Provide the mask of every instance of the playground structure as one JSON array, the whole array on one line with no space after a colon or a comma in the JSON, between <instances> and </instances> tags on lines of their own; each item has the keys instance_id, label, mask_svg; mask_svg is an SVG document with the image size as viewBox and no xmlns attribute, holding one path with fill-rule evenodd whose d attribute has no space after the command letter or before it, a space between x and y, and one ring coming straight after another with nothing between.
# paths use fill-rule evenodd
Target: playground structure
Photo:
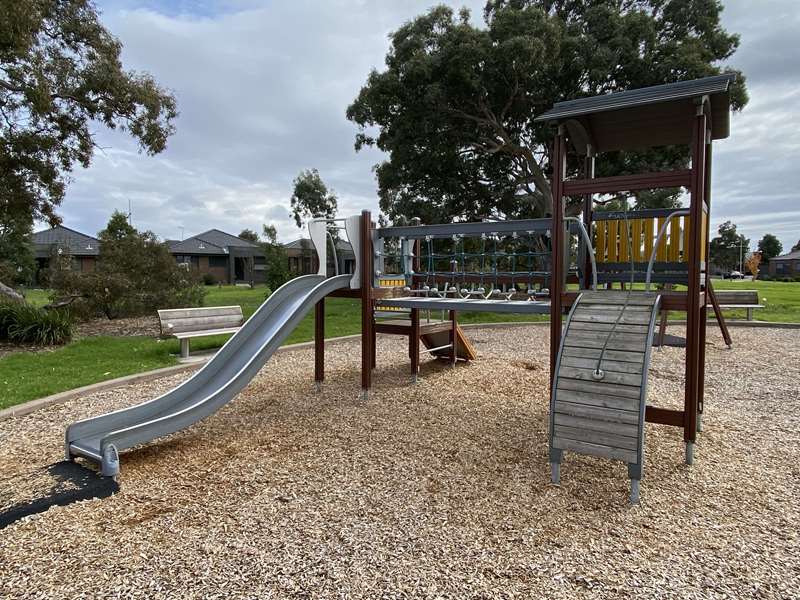
<instances>
[{"instance_id":1,"label":"playground structure","mask_svg":"<svg viewBox=\"0 0 800 600\"><path fill-rule=\"evenodd\" d=\"M346 219L313 221L309 228L320 266L319 274L297 278L278 289L202 370L176 389L148 403L74 424L67 429L66 457L82 456L100 463L104 476L119 472L118 451L183 428L213 413L242 389L311 307L315 308L315 384L321 386L325 378L324 301L326 295L361 299L361 396L367 400L376 363L376 333L407 335L413 380L419 373L420 339L435 334L440 340L428 342L429 350L455 365L458 358L474 357L456 321L460 311L541 314L550 315L550 459L553 481L558 483L564 450L625 461L632 482L631 501L637 503L644 460L644 422L681 427L686 448L685 461L691 465L702 415L707 309L714 295L706 275L709 237L711 142L728 136L730 76L726 75L559 103L537 119L556 127L552 156L552 218L509 221L375 227L369 211ZM670 310L687 312L684 407L681 411L647 405L647 373L657 316ZM623 151L683 143L691 148L691 168L678 171L594 178L595 157L605 152ZM593 195L679 187L689 191L688 209L602 213L594 210ZM329 227L343 228L355 251L356 274L325 278ZM568 140L581 161L581 178L566 179ZM566 198L581 199L581 219L566 215ZM447 316L435 321L421 318L425 311L443 311ZM616 283L628 287L622 290L601 289ZM666 287L684 283L685 292ZM645 290L634 289L634 283L644 283Z\"/></svg>"}]
</instances>

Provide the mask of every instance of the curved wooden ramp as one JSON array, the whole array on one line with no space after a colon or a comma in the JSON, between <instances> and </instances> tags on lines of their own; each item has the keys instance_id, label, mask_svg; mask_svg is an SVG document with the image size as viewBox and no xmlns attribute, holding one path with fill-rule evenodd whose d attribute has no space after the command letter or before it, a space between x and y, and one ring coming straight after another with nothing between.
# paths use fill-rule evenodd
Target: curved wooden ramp
<instances>
[{"instance_id":1,"label":"curved wooden ramp","mask_svg":"<svg viewBox=\"0 0 800 600\"><path fill-rule=\"evenodd\" d=\"M660 301L658 293L627 291L583 291L573 305L565 327L557 360L551 398L550 423L550 459L553 482L558 484L563 450L626 461L631 481L631 503L638 502L640 480L642 475L644 426L647 380L650 352Z\"/></svg>"}]
</instances>

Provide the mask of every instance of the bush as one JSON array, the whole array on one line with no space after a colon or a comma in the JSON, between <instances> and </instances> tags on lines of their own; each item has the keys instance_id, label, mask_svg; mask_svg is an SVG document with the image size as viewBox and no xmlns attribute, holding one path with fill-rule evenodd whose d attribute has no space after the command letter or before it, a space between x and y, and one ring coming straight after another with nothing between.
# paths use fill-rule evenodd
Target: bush
<instances>
[{"instance_id":1,"label":"bush","mask_svg":"<svg viewBox=\"0 0 800 600\"><path fill-rule=\"evenodd\" d=\"M210 286L214 285L218 282L217 281L215 277L212 273L207 272L202 275L202 280L205 286Z\"/></svg>"},{"instance_id":2,"label":"bush","mask_svg":"<svg viewBox=\"0 0 800 600\"><path fill-rule=\"evenodd\" d=\"M81 296L74 308L76 313L91 317L101 314L110 319L147 314L159 309L198 306L202 305L205 291L200 278L197 274L176 264L166 245L159 242L152 232L140 233L130 226L122 215L114 214L107 229L100 233L100 251L95 271L81 274L70 270L68 261L51 261L55 266L50 278L51 285L59 296Z\"/></svg>"},{"instance_id":3,"label":"bush","mask_svg":"<svg viewBox=\"0 0 800 600\"><path fill-rule=\"evenodd\" d=\"M0 303L0 340L6 340L12 343L19 344L50 345L67 343L72 336L72 319L68 311L50 311L27 304L17 303Z\"/></svg>"}]
</instances>

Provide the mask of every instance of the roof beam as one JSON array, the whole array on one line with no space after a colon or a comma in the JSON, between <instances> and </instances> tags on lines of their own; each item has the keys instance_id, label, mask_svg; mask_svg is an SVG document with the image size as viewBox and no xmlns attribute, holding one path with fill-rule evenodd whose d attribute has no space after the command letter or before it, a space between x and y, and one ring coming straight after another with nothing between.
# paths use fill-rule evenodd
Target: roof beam
<instances>
[{"instance_id":1,"label":"roof beam","mask_svg":"<svg viewBox=\"0 0 800 600\"><path fill-rule=\"evenodd\" d=\"M664 172L634 175L608 177L589 179L579 179L564 181L563 186L565 195L573 196L591 194L599 194L646 189L681 187L689 188L691 180L691 170L676 170Z\"/></svg>"}]
</instances>

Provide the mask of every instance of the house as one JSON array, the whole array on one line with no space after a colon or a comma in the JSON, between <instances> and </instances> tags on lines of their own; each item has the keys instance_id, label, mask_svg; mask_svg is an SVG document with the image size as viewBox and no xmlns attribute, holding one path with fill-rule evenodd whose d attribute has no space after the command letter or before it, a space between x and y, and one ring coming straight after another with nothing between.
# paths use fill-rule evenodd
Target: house
<instances>
[{"instance_id":1,"label":"house","mask_svg":"<svg viewBox=\"0 0 800 600\"><path fill-rule=\"evenodd\" d=\"M42 274L49 269L51 259L57 256L69 257L71 270L79 272L90 272L94 270L99 252L99 239L60 225L49 229L33 233L31 239L34 255L37 265L37 271L35 277L36 283L41 282Z\"/></svg>"},{"instance_id":2,"label":"house","mask_svg":"<svg viewBox=\"0 0 800 600\"><path fill-rule=\"evenodd\" d=\"M301 238L282 245L287 254L289 272L300 275L317 273L317 264L316 253L310 238ZM336 257L337 263L333 263L333 253L328 249L328 275L336 274L335 264L338 264L338 274L354 273L355 267L355 256L350 244L342 240L336 240Z\"/></svg>"},{"instance_id":3,"label":"house","mask_svg":"<svg viewBox=\"0 0 800 600\"><path fill-rule=\"evenodd\" d=\"M791 277L800 275L800 250L795 250L783 255L774 257L769 260L769 274L772 276L786 276Z\"/></svg>"},{"instance_id":4,"label":"house","mask_svg":"<svg viewBox=\"0 0 800 600\"><path fill-rule=\"evenodd\" d=\"M263 283L265 279L265 256L260 245L216 229L212 229L180 241L174 240L167 241L171 253L179 264L185 265L201 275L210 274L216 282L229 283Z\"/></svg>"}]
</instances>

